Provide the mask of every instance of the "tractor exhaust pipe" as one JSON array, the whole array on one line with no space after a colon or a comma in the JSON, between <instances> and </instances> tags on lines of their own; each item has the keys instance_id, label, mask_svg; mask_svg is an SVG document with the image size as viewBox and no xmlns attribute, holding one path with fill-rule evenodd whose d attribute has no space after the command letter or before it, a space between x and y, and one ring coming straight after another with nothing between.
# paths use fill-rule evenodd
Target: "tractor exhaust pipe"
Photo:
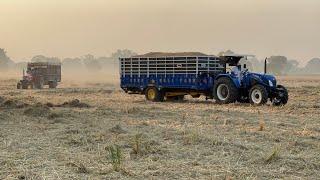
<instances>
[{"instance_id":1,"label":"tractor exhaust pipe","mask_svg":"<svg viewBox=\"0 0 320 180\"><path fill-rule=\"evenodd\" d=\"M268 73L267 72L267 57L264 62L264 74Z\"/></svg>"}]
</instances>

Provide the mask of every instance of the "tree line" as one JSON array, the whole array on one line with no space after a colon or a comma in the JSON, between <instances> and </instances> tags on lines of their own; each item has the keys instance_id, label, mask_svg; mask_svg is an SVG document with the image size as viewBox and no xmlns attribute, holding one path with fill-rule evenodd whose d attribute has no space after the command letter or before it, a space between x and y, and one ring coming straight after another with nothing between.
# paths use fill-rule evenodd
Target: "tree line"
<instances>
[{"instance_id":1,"label":"tree line","mask_svg":"<svg viewBox=\"0 0 320 180\"><path fill-rule=\"evenodd\" d=\"M95 57L94 55L88 54L83 56L72 58L66 58L62 59L55 57L48 57L41 55L37 55L30 59L30 62L57 62L62 63L63 69L70 71L81 71L85 70L89 72L98 72L106 69L112 73L116 73L118 70L118 57L129 57L138 54L128 49L123 50L118 50L112 54L108 57ZM299 61L293 59L289 59L284 56L272 56L268 58L267 68L268 72L269 73L277 75L302 74L320 74L320 58L314 58L308 61L304 67L299 66ZM9 57L4 49L0 48L0 71L11 70L9 69L17 70L21 70L27 66L27 62L20 62L16 63ZM264 63L264 59L258 59L254 57L250 58L244 62L251 71L256 72L263 72ZM218 53L218 56L224 54L236 54L232 51L228 50L223 52Z\"/></svg>"},{"instance_id":2,"label":"tree line","mask_svg":"<svg viewBox=\"0 0 320 180\"><path fill-rule=\"evenodd\" d=\"M118 61L119 57L129 57L137 54L130 50L125 49L123 50L118 50L112 54L108 57L102 56L104 57L95 57L94 55L88 54L83 56L71 58L67 58L61 59L57 57L48 57L41 55L37 55L31 58L29 62L42 62L61 63L64 70L72 72L77 71L83 72L83 70L90 72L97 72L101 71L105 69L116 71L118 68ZM26 67L28 62L18 62L16 63L8 57L6 52L4 49L0 49L0 71L11 70L21 70Z\"/></svg>"},{"instance_id":3,"label":"tree line","mask_svg":"<svg viewBox=\"0 0 320 180\"><path fill-rule=\"evenodd\" d=\"M310 74L320 74L320 58L314 58L307 62L307 64L303 67L299 66L299 62L296 60L288 59L287 57L283 56L272 56L267 59L267 72L271 74L280 75L289 75ZM251 70L258 72L263 72L264 70L264 60L259 60L255 58L251 58L247 62L251 68Z\"/></svg>"}]
</instances>

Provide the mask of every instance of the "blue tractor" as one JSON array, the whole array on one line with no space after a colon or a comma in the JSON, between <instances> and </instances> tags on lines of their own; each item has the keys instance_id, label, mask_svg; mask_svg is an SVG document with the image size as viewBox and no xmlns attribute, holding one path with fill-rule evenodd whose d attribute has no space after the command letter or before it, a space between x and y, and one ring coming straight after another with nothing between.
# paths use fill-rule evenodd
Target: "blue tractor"
<instances>
[{"instance_id":1,"label":"blue tractor","mask_svg":"<svg viewBox=\"0 0 320 180\"><path fill-rule=\"evenodd\" d=\"M288 93L287 89L283 86L277 84L276 78L272 75L266 73L267 69L267 59L265 59L264 68L264 74L256 73L249 72L245 64L242 65L238 63L242 59L246 59L248 56L236 55L230 56L223 56L219 58L228 66L238 69L236 70L230 70L229 73L223 73L216 76L214 82L213 91L214 99L219 103L225 104L230 103L237 102L235 101L250 103L256 105L261 105L265 104L270 100L275 106L284 105L288 102Z\"/></svg>"},{"instance_id":2,"label":"blue tractor","mask_svg":"<svg viewBox=\"0 0 320 180\"><path fill-rule=\"evenodd\" d=\"M248 56L240 55L225 55L220 57L207 55L200 53L187 52L189 53L150 53L143 55L135 56L128 58L120 58L120 73L121 81L120 86L126 92L132 94L144 94L147 100L153 101L174 100L182 100L185 95L190 95L194 98L198 98L202 95L209 99L213 99L220 104L225 104L237 102L244 103L250 103L254 105L261 105L265 104L270 100L275 106L284 105L288 102L288 91L284 86L278 85L275 77L266 73L267 59L265 61L265 73L261 74L249 72L245 64L242 65L239 63L241 59L246 59Z\"/></svg>"}]
</instances>

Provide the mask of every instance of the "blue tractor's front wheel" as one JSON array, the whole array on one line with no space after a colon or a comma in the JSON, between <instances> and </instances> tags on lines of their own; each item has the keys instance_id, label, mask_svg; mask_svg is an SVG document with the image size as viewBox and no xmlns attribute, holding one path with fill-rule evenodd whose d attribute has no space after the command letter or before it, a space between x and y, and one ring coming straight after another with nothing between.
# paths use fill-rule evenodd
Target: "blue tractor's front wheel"
<instances>
[{"instance_id":1,"label":"blue tractor's front wheel","mask_svg":"<svg viewBox=\"0 0 320 180\"><path fill-rule=\"evenodd\" d=\"M272 102L274 106L281 106L287 104L289 97L287 89L283 86L282 85L278 85L277 88L277 96L272 99Z\"/></svg>"},{"instance_id":2,"label":"blue tractor's front wheel","mask_svg":"<svg viewBox=\"0 0 320 180\"><path fill-rule=\"evenodd\" d=\"M262 105L267 103L268 101L268 93L265 87L259 84L255 85L250 89L249 94L250 103L254 105Z\"/></svg>"}]
</instances>

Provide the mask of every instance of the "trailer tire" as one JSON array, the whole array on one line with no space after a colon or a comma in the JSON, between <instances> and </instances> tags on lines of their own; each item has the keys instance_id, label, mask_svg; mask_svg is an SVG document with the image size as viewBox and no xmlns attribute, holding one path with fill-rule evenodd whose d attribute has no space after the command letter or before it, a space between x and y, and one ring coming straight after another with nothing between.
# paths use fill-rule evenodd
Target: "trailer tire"
<instances>
[{"instance_id":1,"label":"trailer tire","mask_svg":"<svg viewBox=\"0 0 320 180\"><path fill-rule=\"evenodd\" d=\"M253 105L263 105L267 103L268 99L268 93L265 87L259 84L255 85L250 89L249 94L250 103Z\"/></svg>"},{"instance_id":2,"label":"trailer tire","mask_svg":"<svg viewBox=\"0 0 320 180\"><path fill-rule=\"evenodd\" d=\"M164 93L156 88L157 87L148 87L145 91L145 96L148 101L158 102L162 102L164 99Z\"/></svg>"},{"instance_id":3,"label":"trailer tire","mask_svg":"<svg viewBox=\"0 0 320 180\"><path fill-rule=\"evenodd\" d=\"M214 99L215 99L217 103L222 104L234 103L238 98L239 94L238 90L230 78L224 77L217 79L216 82L215 81L213 91Z\"/></svg>"}]
</instances>

